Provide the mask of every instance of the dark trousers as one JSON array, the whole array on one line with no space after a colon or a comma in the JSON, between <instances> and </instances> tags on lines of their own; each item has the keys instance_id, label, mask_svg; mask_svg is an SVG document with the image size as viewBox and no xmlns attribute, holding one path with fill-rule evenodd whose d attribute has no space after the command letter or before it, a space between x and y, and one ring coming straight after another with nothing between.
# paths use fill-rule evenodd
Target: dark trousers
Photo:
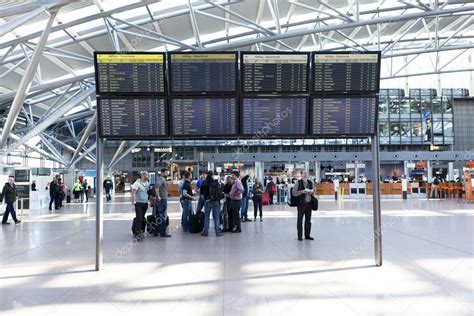
<instances>
[{"instance_id":1,"label":"dark trousers","mask_svg":"<svg viewBox=\"0 0 474 316\"><path fill-rule=\"evenodd\" d=\"M148 203L140 203L136 202L135 205L136 218L134 230L134 235L138 235L139 234L143 235L144 234L144 230L142 230L143 224L145 220L145 215L148 208Z\"/></svg>"},{"instance_id":2,"label":"dark trousers","mask_svg":"<svg viewBox=\"0 0 474 316\"><path fill-rule=\"evenodd\" d=\"M303 236L302 232L303 216L305 217L304 234L305 237L309 237L311 233L311 218L312 214L311 205L310 203L305 203L302 205L298 205L297 210L297 228L298 238L300 238Z\"/></svg>"},{"instance_id":3,"label":"dark trousers","mask_svg":"<svg viewBox=\"0 0 474 316\"><path fill-rule=\"evenodd\" d=\"M5 224L7 221L10 213L13 219L15 223L16 222L18 221L16 216L16 212L13 205L13 202L6 202L6 209L4 215L3 214L2 224Z\"/></svg>"},{"instance_id":4,"label":"dark trousers","mask_svg":"<svg viewBox=\"0 0 474 316\"><path fill-rule=\"evenodd\" d=\"M111 201L111 198L110 189L105 189L106 195L106 201Z\"/></svg>"},{"instance_id":5,"label":"dark trousers","mask_svg":"<svg viewBox=\"0 0 474 316\"><path fill-rule=\"evenodd\" d=\"M273 199L274 193L271 193L270 191L269 196L269 204L273 204Z\"/></svg>"},{"instance_id":6,"label":"dark trousers","mask_svg":"<svg viewBox=\"0 0 474 316\"><path fill-rule=\"evenodd\" d=\"M238 228L237 229L237 230L241 230L240 214L239 213L240 209L242 205L242 200L231 200L229 207L230 207L231 212L233 220L234 227Z\"/></svg>"},{"instance_id":7,"label":"dark trousers","mask_svg":"<svg viewBox=\"0 0 474 316\"><path fill-rule=\"evenodd\" d=\"M153 209L153 214L156 218L156 226L153 231L154 235L157 236L159 235L162 236L166 235L166 226L167 200L165 199L161 199L160 201L156 201L156 202Z\"/></svg>"},{"instance_id":8,"label":"dark trousers","mask_svg":"<svg viewBox=\"0 0 474 316\"><path fill-rule=\"evenodd\" d=\"M59 196L57 195L53 196L50 196L49 210L52 210L52 204L54 203L56 211L57 210L59 209Z\"/></svg>"},{"instance_id":9,"label":"dark trousers","mask_svg":"<svg viewBox=\"0 0 474 316\"><path fill-rule=\"evenodd\" d=\"M253 198L254 214L254 218L258 217L257 216L257 207L259 210L260 218L262 218L263 214L262 215L263 199L262 195L255 195Z\"/></svg>"}]
</instances>

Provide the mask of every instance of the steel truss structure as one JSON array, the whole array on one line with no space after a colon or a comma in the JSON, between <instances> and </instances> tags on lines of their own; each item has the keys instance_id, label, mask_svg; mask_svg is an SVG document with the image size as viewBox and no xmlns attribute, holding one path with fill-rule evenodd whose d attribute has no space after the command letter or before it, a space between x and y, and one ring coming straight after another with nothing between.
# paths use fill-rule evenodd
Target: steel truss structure
<instances>
[{"instance_id":1,"label":"steel truss structure","mask_svg":"<svg viewBox=\"0 0 474 316\"><path fill-rule=\"evenodd\" d=\"M432 74L473 71L472 57L474 32L473 25L474 3L470 1L432 1L342 0L331 1L315 0L267 0L243 1L233 0L179 1L172 7L169 3L146 0L136 2L116 1L115 7L105 8L103 2L89 0L83 1L50 0L6 5L0 11L0 157L20 151L35 151L65 167L72 167L83 158L94 163L95 125L96 126L93 65L93 51L97 49L124 51L144 50L171 51L253 50L258 51L342 50L361 51L382 50L384 69L382 80ZM112 166L139 144L122 142L108 167ZM88 10L89 14L70 20L62 20L62 12L75 12L75 10ZM40 29L28 32L20 31L22 26L33 22L42 23ZM419 70L415 65L421 59L430 59L432 68ZM461 67L452 66L461 58L467 57L469 62ZM140 12L125 18L125 12ZM36 137L38 142L35 146L28 142ZM55 68L53 77L47 72Z\"/></svg>"}]
</instances>

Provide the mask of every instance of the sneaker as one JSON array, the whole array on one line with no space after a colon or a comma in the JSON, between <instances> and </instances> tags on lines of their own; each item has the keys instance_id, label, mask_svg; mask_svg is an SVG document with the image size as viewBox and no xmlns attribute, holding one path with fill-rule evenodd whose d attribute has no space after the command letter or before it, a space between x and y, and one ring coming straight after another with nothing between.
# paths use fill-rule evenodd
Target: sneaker
<instances>
[{"instance_id":1,"label":"sneaker","mask_svg":"<svg viewBox=\"0 0 474 316\"><path fill-rule=\"evenodd\" d=\"M260 218L260 222L263 222L263 218Z\"/></svg>"},{"instance_id":2,"label":"sneaker","mask_svg":"<svg viewBox=\"0 0 474 316\"><path fill-rule=\"evenodd\" d=\"M305 239L310 240L314 240L314 238L310 236L305 236Z\"/></svg>"},{"instance_id":3,"label":"sneaker","mask_svg":"<svg viewBox=\"0 0 474 316\"><path fill-rule=\"evenodd\" d=\"M257 220L256 216L255 218L254 216L254 222L258 221Z\"/></svg>"},{"instance_id":4,"label":"sneaker","mask_svg":"<svg viewBox=\"0 0 474 316\"><path fill-rule=\"evenodd\" d=\"M222 233L218 233L217 232L216 237L220 237L224 235Z\"/></svg>"},{"instance_id":5,"label":"sneaker","mask_svg":"<svg viewBox=\"0 0 474 316\"><path fill-rule=\"evenodd\" d=\"M302 237L298 237L299 242L300 241L303 241L303 238Z\"/></svg>"},{"instance_id":6,"label":"sneaker","mask_svg":"<svg viewBox=\"0 0 474 316\"><path fill-rule=\"evenodd\" d=\"M245 222L252 222L252 220L248 218L245 218Z\"/></svg>"},{"instance_id":7,"label":"sneaker","mask_svg":"<svg viewBox=\"0 0 474 316\"><path fill-rule=\"evenodd\" d=\"M15 223L15 225L17 225L21 223L20 219L19 221L18 219Z\"/></svg>"},{"instance_id":8,"label":"sneaker","mask_svg":"<svg viewBox=\"0 0 474 316\"><path fill-rule=\"evenodd\" d=\"M231 232L234 233L241 233L241 229L235 229Z\"/></svg>"},{"instance_id":9,"label":"sneaker","mask_svg":"<svg viewBox=\"0 0 474 316\"><path fill-rule=\"evenodd\" d=\"M10 223L8 222L4 222L6 223L2 223L2 225L10 225Z\"/></svg>"},{"instance_id":10,"label":"sneaker","mask_svg":"<svg viewBox=\"0 0 474 316\"><path fill-rule=\"evenodd\" d=\"M165 235L161 235L159 236L165 238L172 237L172 235L168 234L163 234Z\"/></svg>"},{"instance_id":11,"label":"sneaker","mask_svg":"<svg viewBox=\"0 0 474 316\"><path fill-rule=\"evenodd\" d=\"M208 235L208 233L203 233L205 232L201 233L201 236L207 237Z\"/></svg>"}]
</instances>

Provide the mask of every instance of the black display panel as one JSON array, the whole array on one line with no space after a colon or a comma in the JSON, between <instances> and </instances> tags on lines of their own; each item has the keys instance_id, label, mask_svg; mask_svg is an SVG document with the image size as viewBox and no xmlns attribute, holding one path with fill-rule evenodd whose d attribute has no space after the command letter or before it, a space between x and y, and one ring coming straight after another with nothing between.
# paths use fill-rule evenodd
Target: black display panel
<instances>
[{"instance_id":1,"label":"black display panel","mask_svg":"<svg viewBox=\"0 0 474 316\"><path fill-rule=\"evenodd\" d=\"M30 173L31 173L29 169L15 169L14 174L14 181L17 182L29 182L30 180Z\"/></svg>"},{"instance_id":2,"label":"black display panel","mask_svg":"<svg viewBox=\"0 0 474 316\"><path fill-rule=\"evenodd\" d=\"M98 122L100 137L115 139L149 139L162 138L168 136L167 127L167 107L165 98L98 98Z\"/></svg>"},{"instance_id":3,"label":"black display panel","mask_svg":"<svg viewBox=\"0 0 474 316\"><path fill-rule=\"evenodd\" d=\"M173 137L205 137L209 138L216 137L233 137L238 136L238 108L236 98L217 98L195 97L193 98L175 98L171 99L171 133Z\"/></svg>"},{"instance_id":4,"label":"black display panel","mask_svg":"<svg viewBox=\"0 0 474 316\"><path fill-rule=\"evenodd\" d=\"M357 52L349 53L336 53L338 52L324 53L317 52L312 55L313 63L313 77L312 84L313 86L312 93L319 94L366 94L379 92L380 72L380 52L361 53Z\"/></svg>"},{"instance_id":5,"label":"black display panel","mask_svg":"<svg viewBox=\"0 0 474 316\"><path fill-rule=\"evenodd\" d=\"M165 55L162 53L110 53L95 52L95 59L96 93L100 95L141 95L166 94L165 83L165 74L164 65Z\"/></svg>"},{"instance_id":6,"label":"black display panel","mask_svg":"<svg viewBox=\"0 0 474 316\"><path fill-rule=\"evenodd\" d=\"M309 62L309 53L241 53L242 85L242 91L245 93L304 93L308 92Z\"/></svg>"},{"instance_id":7,"label":"black display panel","mask_svg":"<svg viewBox=\"0 0 474 316\"><path fill-rule=\"evenodd\" d=\"M375 131L377 119L378 107L378 102L377 97L316 97L311 99L311 117L310 134L313 136L358 136L373 135Z\"/></svg>"},{"instance_id":8,"label":"black display panel","mask_svg":"<svg viewBox=\"0 0 474 316\"><path fill-rule=\"evenodd\" d=\"M18 205L19 209L27 210L30 209L30 184L15 184L17 192L17 199L19 200Z\"/></svg>"},{"instance_id":9,"label":"black display panel","mask_svg":"<svg viewBox=\"0 0 474 316\"><path fill-rule=\"evenodd\" d=\"M259 138L263 138L301 136L307 135L307 107L307 98L297 97L256 97L254 98L243 98L241 105L241 133L243 137L255 136Z\"/></svg>"},{"instance_id":10,"label":"black display panel","mask_svg":"<svg viewBox=\"0 0 474 316\"><path fill-rule=\"evenodd\" d=\"M170 85L170 93L183 94L230 93L237 93L237 52L214 53L192 52L190 53L169 53Z\"/></svg>"}]
</instances>

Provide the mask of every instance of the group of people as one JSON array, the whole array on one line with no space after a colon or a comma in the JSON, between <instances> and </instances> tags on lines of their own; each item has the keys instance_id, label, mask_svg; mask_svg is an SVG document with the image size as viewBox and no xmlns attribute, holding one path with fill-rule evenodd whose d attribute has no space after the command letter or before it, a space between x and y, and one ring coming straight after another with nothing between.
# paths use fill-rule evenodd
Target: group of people
<instances>
[{"instance_id":1,"label":"group of people","mask_svg":"<svg viewBox=\"0 0 474 316\"><path fill-rule=\"evenodd\" d=\"M257 216L263 222L263 194L268 188L257 178L250 191L248 183L249 176L240 177L239 171L234 171L226 179L224 184L215 178L213 171L203 172L196 183L197 191L193 191L191 172L185 171L178 186L182 210L181 225L184 232L191 232L192 218L202 211L204 220L200 236L209 236L210 220L211 213L214 224L214 232L217 237L221 237L223 232L242 233L241 223L252 221L248 216L249 199L252 199L254 208L253 220L257 222ZM172 237L166 231L168 190L166 178L169 172L164 168L159 175L154 188L150 189L148 172L144 171L140 173L140 178L133 183L131 203L135 214L135 218L132 229L134 237L139 241L143 240L145 233L146 213L149 206L153 208L152 214L156 219L157 223L152 235L164 237ZM302 172L301 178L293 188L292 193L298 201L297 232L298 240L313 240L311 233L311 199L315 192L315 187L306 172ZM196 201L196 209L193 210L193 201Z\"/></svg>"},{"instance_id":2,"label":"group of people","mask_svg":"<svg viewBox=\"0 0 474 316\"><path fill-rule=\"evenodd\" d=\"M89 198L90 193L92 189L88 184L87 179L84 179L81 183L81 179L77 179L75 183L74 183L72 187L72 191L74 198L74 202L83 202L87 203Z\"/></svg>"},{"instance_id":3,"label":"group of people","mask_svg":"<svg viewBox=\"0 0 474 316\"><path fill-rule=\"evenodd\" d=\"M49 210L52 211L53 202L55 210L58 210L63 206L63 202L66 197L66 192L65 194L66 187L65 185L60 178L54 178L52 182L49 185L49 191L50 197Z\"/></svg>"}]
</instances>

